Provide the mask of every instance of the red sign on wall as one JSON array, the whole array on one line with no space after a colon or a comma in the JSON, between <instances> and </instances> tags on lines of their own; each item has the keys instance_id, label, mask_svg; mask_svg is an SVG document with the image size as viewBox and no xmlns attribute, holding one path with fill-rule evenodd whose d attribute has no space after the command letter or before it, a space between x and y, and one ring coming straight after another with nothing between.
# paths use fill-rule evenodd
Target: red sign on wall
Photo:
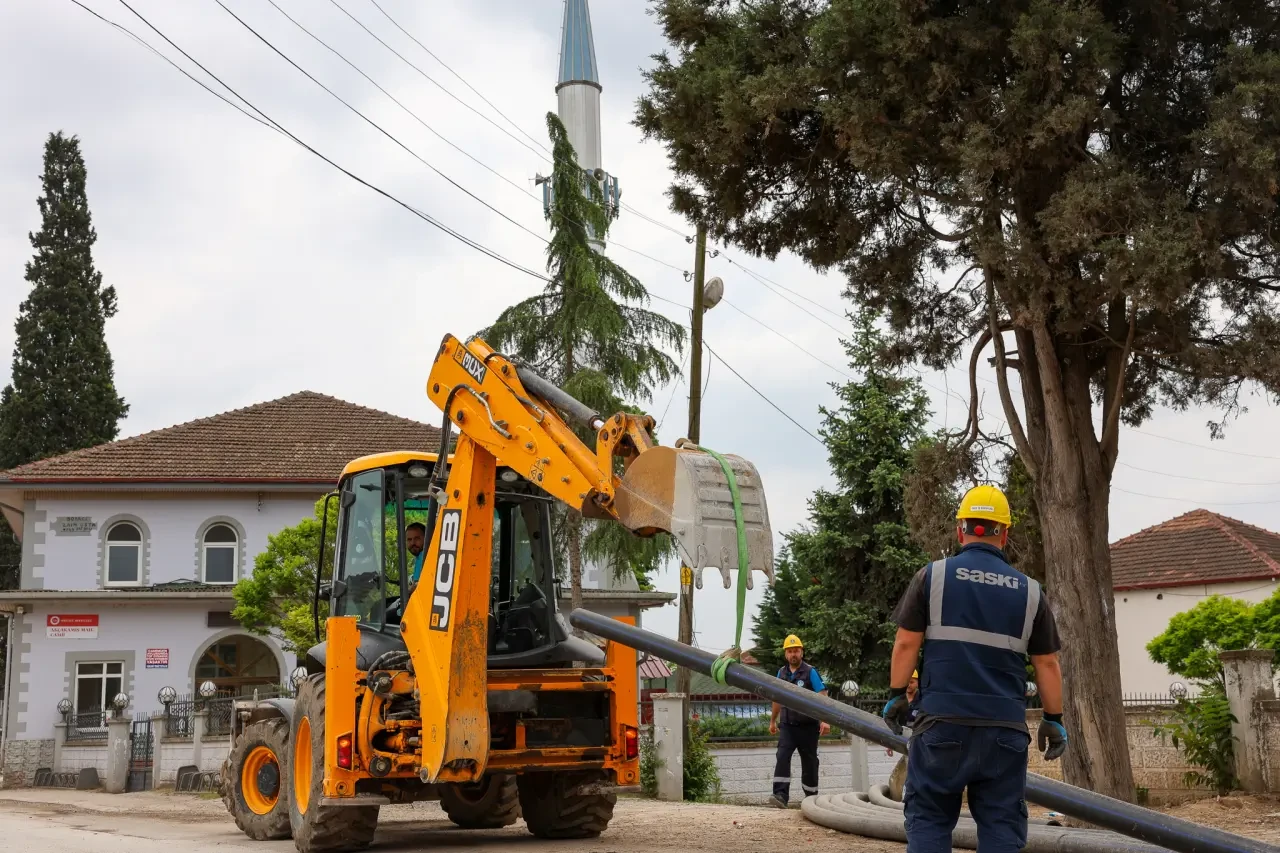
<instances>
[{"instance_id":1,"label":"red sign on wall","mask_svg":"<svg viewBox=\"0 0 1280 853\"><path fill-rule=\"evenodd\" d=\"M169 649L150 648L146 650L145 659L145 664L147 669L167 669L169 664Z\"/></svg>"},{"instance_id":2,"label":"red sign on wall","mask_svg":"<svg viewBox=\"0 0 1280 853\"><path fill-rule=\"evenodd\" d=\"M98 614L49 614L46 618L47 634L48 638L75 638L94 639L98 637L99 619Z\"/></svg>"}]
</instances>

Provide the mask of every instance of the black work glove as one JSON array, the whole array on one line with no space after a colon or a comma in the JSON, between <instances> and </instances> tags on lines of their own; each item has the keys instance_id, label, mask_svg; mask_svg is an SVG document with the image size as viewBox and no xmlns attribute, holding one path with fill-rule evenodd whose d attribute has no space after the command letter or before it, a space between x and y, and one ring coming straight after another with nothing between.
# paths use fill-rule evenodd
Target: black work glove
<instances>
[{"instance_id":1,"label":"black work glove","mask_svg":"<svg viewBox=\"0 0 1280 853\"><path fill-rule=\"evenodd\" d=\"M882 716L891 730L898 735L902 734L903 724L907 722L909 717L909 704L906 694L906 687L902 688L891 688L889 698L882 710Z\"/></svg>"},{"instance_id":2,"label":"black work glove","mask_svg":"<svg viewBox=\"0 0 1280 853\"><path fill-rule=\"evenodd\" d=\"M1038 730L1037 739L1037 749L1043 752L1043 757L1047 760L1053 760L1058 758L1067 750L1068 736L1062 721L1062 714L1051 714L1045 713Z\"/></svg>"}]
</instances>

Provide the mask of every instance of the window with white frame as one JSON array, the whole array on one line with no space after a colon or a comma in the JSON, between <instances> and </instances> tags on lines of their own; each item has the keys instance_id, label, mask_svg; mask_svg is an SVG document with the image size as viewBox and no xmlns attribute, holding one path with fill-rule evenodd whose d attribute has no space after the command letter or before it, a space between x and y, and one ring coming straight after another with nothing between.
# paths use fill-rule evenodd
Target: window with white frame
<instances>
[{"instance_id":1,"label":"window with white frame","mask_svg":"<svg viewBox=\"0 0 1280 853\"><path fill-rule=\"evenodd\" d=\"M123 521L115 524L108 530L106 537L106 565L105 582L109 585L136 585L142 582L143 537L139 527L131 522Z\"/></svg>"},{"instance_id":2,"label":"window with white frame","mask_svg":"<svg viewBox=\"0 0 1280 853\"><path fill-rule=\"evenodd\" d=\"M74 709L79 729L105 725L105 714L115 696L123 691L123 662L102 661L98 662L80 662L76 664Z\"/></svg>"},{"instance_id":3,"label":"window with white frame","mask_svg":"<svg viewBox=\"0 0 1280 853\"><path fill-rule=\"evenodd\" d=\"M234 529L227 524L219 523L210 526L203 536L202 553L203 581L209 584L233 584L236 579L238 552L238 536Z\"/></svg>"}]
</instances>

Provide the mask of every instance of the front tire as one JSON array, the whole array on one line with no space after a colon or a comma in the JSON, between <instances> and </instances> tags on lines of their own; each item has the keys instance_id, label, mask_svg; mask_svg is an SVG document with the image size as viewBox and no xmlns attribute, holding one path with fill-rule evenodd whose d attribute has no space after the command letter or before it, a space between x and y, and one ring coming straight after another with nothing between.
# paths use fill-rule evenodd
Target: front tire
<instances>
[{"instance_id":1,"label":"front tire","mask_svg":"<svg viewBox=\"0 0 1280 853\"><path fill-rule=\"evenodd\" d=\"M280 717L257 722L246 727L223 766L220 790L223 802L240 830L251 839L261 841L289 838L291 833L287 790L284 785L282 768L288 748L288 723Z\"/></svg>"},{"instance_id":2,"label":"front tire","mask_svg":"<svg viewBox=\"0 0 1280 853\"><path fill-rule=\"evenodd\" d=\"M442 787L439 802L449 818L455 825L465 829L485 829L506 827L515 823L521 816L521 808L516 777L504 774L488 774L477 784L449 784Z\"/></svg>"},{"instance_id":3,"label":"front tire","mask_svg":"<svg viewBox=\"0 0 1280 853\"><path fill-rule=\"evenodd\" d=\"M286 776L288 786L289 816L296 848L301 853L319 853L363 849L372 842L376 829L379 812L378 806L338 807L321 805L323 794L325 743L325 682L323 673L309 675L300 687L295 705L290 741L292 751Z\"/></svg>"},{"instance_id":4,"label":"front tire","mask_svg":"<svg viewBox=\"0 0 1280 853\"><path fill-rule=\"evenodd\" d=\"M539 772L518 776L519 799L527 827L532 834L540 838L555 839L571 839L597 837L606 829L612 817L617 798L616 794L589 794L571 793L575 788L584 783L604 781L605 775L593 772Z\"/></svg>"}]
</instances>

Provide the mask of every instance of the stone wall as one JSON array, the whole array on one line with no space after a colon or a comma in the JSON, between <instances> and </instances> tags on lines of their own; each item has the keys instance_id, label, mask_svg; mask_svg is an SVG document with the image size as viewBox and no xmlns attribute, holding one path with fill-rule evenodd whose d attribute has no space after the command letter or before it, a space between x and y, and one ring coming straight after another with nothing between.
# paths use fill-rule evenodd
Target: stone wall
<instances>
[{"instance_id":1,"label":"stone wall","mask_svg":"<svg viewBox=\"0 0 1280 853\"><path fill-rule=\"evenodd\" d=\"M57 772L72 773L91 767L95 768L100 779L107 779L107 761L108 749L106 741L100 741L90 745L78 746L70 744L63 746L61 753L61 766L53 769ZM50 763L44 767L53 767Z\"/></svg>"},{"instance_id":2,"label":"stone wall","mask_svg":"<svg viewBox=\"0 0 1280 853\"><path fill-rule=\"evenodd\" d=\"M721 778L721 795L724 801L749 804L764 803L771 796L776 757L776 740L759 742L711 744L711 752ZM823 742L819 748L819 789L825 793L845 792L852 789L851 746L847 741ZM870 784L886 783L898 756L888 756L884 748L873 745L866 745ZM790 802L795 803L802 799L800 759L797 752L792 759Z\"/></svg>"},{"instance_id":3,"label":"stone wall","mask_svg":"<svg viewBox=\"0 0 1280 853\"><path fill-rule=\"evenodd\" d=\"M1168 710L1158 707L1126 707L1126 732L1135 784L1137 788L1144 789L1150 805L1168 805L1212 795L1213 790L1200 786L1189 787L1183 783L1185 774L1194 769L1166 736L1163 740L1153 731L1156 725L1169 720ZM1061 761L1046 762L1032 745L1028 771L1062 780ZM1028 728L1034 737L1041 720L1040 711L1028 711Z\"/></svg>"},{"instance_id":4,"label":"stone wall","mask_svg":"<svg viewBox=\"0 0 1280 853\"><path fill-rule=\"evenodd\" d=\"M28 786L32 784L36 770L52 766L54 750L54 740L16 740L8 742L4 758L4 765L0 770L0 787L8 788Z\"/></svg>"}]
</instances>

